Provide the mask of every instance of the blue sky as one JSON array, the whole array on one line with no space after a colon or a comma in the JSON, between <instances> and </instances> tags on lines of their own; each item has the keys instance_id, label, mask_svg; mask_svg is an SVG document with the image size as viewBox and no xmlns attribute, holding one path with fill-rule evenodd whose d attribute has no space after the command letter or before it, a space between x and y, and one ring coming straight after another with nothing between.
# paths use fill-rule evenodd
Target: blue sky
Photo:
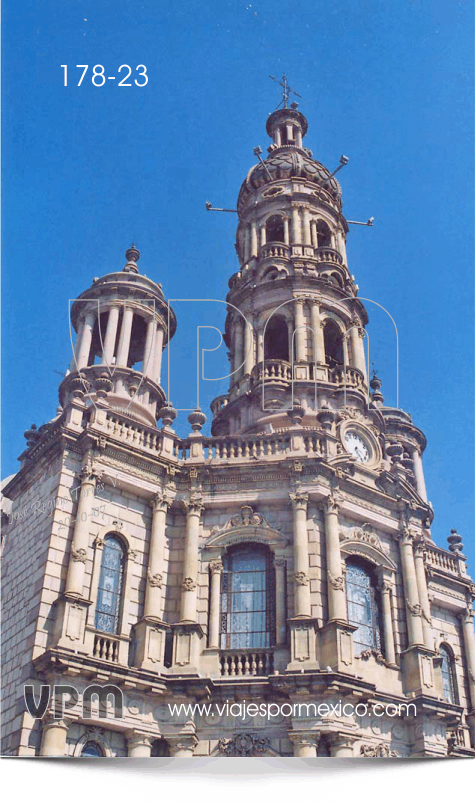
<instances>
[{"instance_id":1,"label":"blue sky","mask_svg":"<svg viewBox=\"0 0 475 805\"><path fill-rule=\"evenodd\" d=\"M241 182L254 161L253 146L268 146L264 120L279 102L278 89L267 76L284 72L302 97L300 107L310 122L306 145L332 170L343 153L350 157L349 165L340 173L346 217L359 220L375 217L374 228L352 227L348 241L348 259L361 293L387 308L397 323L400 340L400 405L428 435L424 464L428 491L436 512L432 536L443 546L452 526L461 532L474 572L473 511L473 3L456 0L337 1L163 2L9 0L3 7L4 156L3 201L3 476L14 472L25 443L22 432L34 422L39 425L55 416L59 380L70 360L68 301L90 286L92 278L123 267L125 250L134 240L141 251L140 270L162 284L167 298L225 298L228 278L237 268L234 246L236 215L204 212L206 198L218 206L234 207ZM170 396L177 407L195 406L195 326L224 324L224 305L174 304L179 326L174 341ZM394 336L386 317L369 303L371 358L380 372L387 405L396 404ZM122 64L145 66L150 80L144 88L117 86L121 77L95 88L89 79L94 64L104 65L106 75L117 75ZM223 381L202 386L201 405L208 414L209 401L227 387ZM210 358L209 375L218 376L226 366L225 349ZM180 415L175 428L182 434L189 432L185 414ZM202 346L215 347L217 334L207 331ZM80 88L78 64L91 65ZM62 64L68 64L68 86L64 88Z\"/></svg>"}]
</instances>

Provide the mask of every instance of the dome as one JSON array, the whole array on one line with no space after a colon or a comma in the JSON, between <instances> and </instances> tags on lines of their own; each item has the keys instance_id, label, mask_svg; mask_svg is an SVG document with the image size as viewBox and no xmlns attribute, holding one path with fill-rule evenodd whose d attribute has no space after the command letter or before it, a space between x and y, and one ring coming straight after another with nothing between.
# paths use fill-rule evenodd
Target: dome
<instances>
[{"instance_id":1,"label":"dome","mask_svg":"<svg viewBox=\"0 0 475 805\"><path fill-rule=\"evenodd\" d=\"M265 185L280 179L284 180L294 177L300 178L315 183L316 187L321 187L324 182L330 178L330 172L322 164L314 160L307 149L298 149L294 146L282 146L274 149L269 157L263 163L259 162L250 169L241 187L238 198L238 210L241 211L249 195L255 190ZM341 189L339 183L335 178L331 178L325 186L326 191L341 205Z\"/></svg>"}]
</instances>

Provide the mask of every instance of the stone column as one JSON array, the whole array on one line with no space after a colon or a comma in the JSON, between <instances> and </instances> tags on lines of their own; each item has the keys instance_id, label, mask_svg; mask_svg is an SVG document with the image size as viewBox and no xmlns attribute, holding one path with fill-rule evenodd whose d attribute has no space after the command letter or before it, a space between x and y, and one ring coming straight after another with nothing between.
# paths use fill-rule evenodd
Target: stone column
<instances>
[{"instance_id":1,"label":"stone column","mask_svg":"<svg viewBox=\"0 0 475 805\"><path fill-rule=\"evenodd\" d=\"M309 578L309 559L308 552L307 517L308 493L296 492L289 495L292 503L293 513L294 584L294 617L311 617L311 612Z\"/></svg>"},{"instance_id":2,"label":"stone column","mask_svg":"<svg viewBox=\"0 0 475 805\"><path fill-rule=\"evenodd\" d=\"M257 224L254 220L251 224L251 257L257 257L258 253L257 229Z\"/></svg>"},{"instance_id":3,"label":"stone column","mask_svg":"<svg viewBox=\"0 0 475 805\"><path fill-rule=\"evenodd\" d=\"M45 719L42 724L42 736L41 741L40 756L51 757L66 756L66 743L67 735L71 722L67 719L56 720L51 716Z\"/></svg>"},{"instance_id":4,"label":"stone column","mask_svg":"<svg viewBox=\"0 0 475 805\"><path fill-rule=\"evenodd\" d=\"M163 577L162 572L163 555L165 546L165 535L167 511L171 503L171 497L166 494L160 492L153 498L153 512L147 574L147 581L145 597L144 617L160 618L162 610L161 601L161 594Z\"/></svg>"},{"instance_id":5,"label":"stone column","mask_svg":"<svg viewBox=\"0 0 475 805\"><path fill-rule=\"evenodd\" d=\"M244 324L244 374L250 374L254 365L254 345L253 338L252 325L250 322Z\"/></svg>"},{"instance_id":6,"label":"stone column","mask_svg":"<svg viewBox=\"0 0 475 805\"><path fill-rule=\"evenodd\" d=\"M132 308L128 306L124 306L122 325L119 340L119 344L116 365L126 367L129 354L130 342L133 319L134 312Z\"/></svg>"},{"instance_id":7,"label":"stone column","mask_svg":"<svg viewBox=\"0 0 475 805\"><path fill-rule=\"evenodd\" d=\"M243 262L247 263L251 256L250 237L250 233L249 226L245 225L243 230L244 240L244 245Z\"/></svg>"},{"instance_id":8,"label":"stone column","mask_svg":"<svg viewBox=\"0 0 475 805\"><path fill-rule=\"evenodd\" d=\"M88 312L86 315L78 334L74 360L71 366L71 371L78 371L88 365L88 360L91 347L93 331L96 318L96 312Z\"/></svg>"},{"instance_id":9,"label":"stone column","mask_svg":"<svg viewBox=\"0 0 475 805\"><path fill-rule=\"evenodd\" d=\"M301 242L300 220L298 207L293 206L292 209L292 242L295 246L295 244L300 244Z\"/></svg>"},{"instance_id":10,"label":"stone column","mask_svg":"<svg viewBox=\"0 0 475 805\"><path fill-rule=\"evenodd\" d=\"M316 355L314 355L314 359L317 364L325 364L325 350L324 345L323 330L320 315L319 303L315 302L311 304L311 327L314 332L314 336L316 348Z\"/></svg>"},{"instance_id":11,"label":"stone column","mask_svg":"<svg viewBox=\"0 0 475 805\"><path fill-rule=\"evenodd\" d=\"M421 609L422 623L422 628L424 640L424 644L428 649L433 650L434 646L432 628L431 614L424 560L424 542L421 540L417 540L414 545L414 556L417 585Z\"/></svg>"},{"instance_id":12,"label":"stone column","mask_svg":"<svg viewBox=\"0 0 475 805\"><path fill-rule=\"evenodd\" d=\"M156 327L155 319L153 317L148 319L146 335L143 358L142 370L143 374L152 379L154 379L153 370L154 370L155 356L154 348Z\"/></svg>"},{"instance_id":13,"label":"stone column","mask_svg":"<svg viewBox=\"0 0 475 805\"><path fill-rule=\"evenodd\" d=\"M263 247L266 243L266 228L265 224L264 224L260 226L260 247Z\"/></svg>"},{"instance_id":14,"label":"stone column","mask_svg":"<svg viewBox=\"0 0 475 805\"><path fill-rule=\"evenodd\" d=\"M257 334L257 363L261 363L264 359L264 344L263 333L264 332L260 331Z\"/></svg>"},{"instance_id":15,"label":"stone column","mask_svg":"<svg viewBox=\"0 0 475 805\"><path fill-rule=\"evenodd\" d=\"M131 730L125 733L127 741L127 757L150 757L151 755L152 738L149 736Z\"/></svg>"},{"instance_id":16,"label":"stone column","mask_svg":"<svg viewBox=\"0 0 475 805\"><path fill-rule=\"evenodd\" d=\"M243 329L247 325L240 315L235 322L234 333L234 361L235 381L239 379L243 372L243 368L242 366L244 358L244 334Z\"/></svg>"},{"instance_id":17,"label":"stone column","mask_svg":"<svg viewBox=\"0 0 475 805\"><path fill-rule=\"evenodd\" d=\"M329 621L347 621L346 599L340 547L338 519L339 504L335 495L330 495L324 505L327 573L328 607Z\"/></svg>"},{"instance_id":18,"label":"stone column","mask_svg":"<svg viewBox=\"0 0 475 805\"><path fill-rule=\"evenodd\" d=\"M85 566L89 545L89 534L91 523L90 517L95 498L95 485L100 473L95 470L92 463L88 461L80 474L81 482L72 543L69 561L65 593L83 597Z\"/></svg>"},{"instance_id":19,"label":"stone column","mask_svg":"<svg viewBox=\"0 0 475 805\"><path fill-rule=\"evenodd\" d=\"M220 603L221 577L223 570L223 565L220 559L209 562L210 578L210 592L209 615L209 627L208 648L219 648L220 618Z\"/></svg>"},{"instance_id":20,"label":"stone column","mask_svg":"<svg viewBox=\"0 0 475 805\"><path fill-rule=\"evenodd\" d=\"M310 223L311 229L311 238L313 247L315 248L319 247L318 246L317 225L316 220L312 219Z\"/></svg>"},{"instance_id":21,"label":"stone column","mask_svg":"<svg viewBox=\"0 0 475 805\"><path fill-rule=\"evenodd\" d=\"M358 326L358 322L353 322L349 332L353 362L353 367L362 372L364 377L366 378L366 367L365 362L363 341L364 335L364 331Z\"/></svg>"},{"instance_id":22,"label":"stone column","mask_svg":"<svg viewBox=\"0 0 475 805\"><path fill-rule=\"evenodd\" d=\"M103 344L103 350L102 363L110 367L112 366L112 362L114 355L119 316L119 305L113 305L109 310L108 318L105 336Z\"/></svg>"},{"instance_id":23,"label":"stone column","mask_svg":"<svg viewBox=\"0 0 475 805\"><path fill-rule=\"evenodd\" d=\"M182 585L182 593L180 621L196 622L197 613L196 610L199 543L199 533L201 512L203 511L204 507L201 501L201 497L197 496L188 502L184 502L187 512L185 542L184 557L184 579Z\"/></svg>"},{"instance_id":24,"label":"stone column","mask_svg":"<svg viewBox=\"0 0 475 805\"><path fill-rule=\"evenodd\" d=\"M405 597L409 646L417 645L421 647L424 643L423 638L421 610L417 584L413 550L413 535L405 528L400 535L400 548L403 580Z\"/></svg>"},{"instance_id":25,"label":"stone column","mask_svg":"<svg viewBox=\"0 0 475 805\"><path fill-rule=\"evenodd\" d=\"M427 502L427 495L422 464L421 454L417 448L413 450L412 455L413 466L416 483L417 492L424 501Z\"/></svg>"},{"instance_id":26,"label":"stone column","mask_svg":"<svg viewBox=\"0 0 475 805\"><path fill-rule=\"evenodd\" d=\"M274 557L275 579L275 605L276 627L276 646L284 645L286 641L286 604L285 587L286 565L285 559L281 557Z\"/></svg>"},{"instance_id":27,"label":"stone column","mask_svg":"<svg viewBox=\"0 0 475 805\"><path fill-rule=\"evenodd\" d=\"M288 736L293 745L294 751L294 756L304 758L317 756L317 744L319 740L320 734L315 732L301 733L296 731L294 732L289 732Z\"/></svg>"},{"instance_id":28,"label":"stone column","mask_svg":"<svg viewBox=\"0 0 475 805\"><path fill-rule=\"evenodd\" d=\"M163 353L163 349L164 333L161 326L158 323L155 335L154 354L154 359L153 378L154 382L160 385L161 375L161 369Z\"/></svg>"},{"instance_id":29,"label":"stone column","mask_svg":"<svg viewBox=\"0 0 475 805\"><path fill-rule=\"evenodd\" d=\"M295 332L294 339L295 337L295 359L297 362L306 360L306 335L304 314L303 305L303 299L295 299L294 306Z\"/></svg>"},{"instance_id":30,"label":"stone column","mask_svg":"<svg viewBox=\"0 0 475 805\"><path fill-rule=\"evenodd\" d=\"M305 207L302 208L303 236L303 240L305 245L311 245L311 233L310 226L309 211Z\"/></svg>"},{"instance_id":31,"label":"stone column","mask_svg":"<svg viewBox=\"0 0 475 805\"><path fill-rule=\"evenodd\" d=\"M460 616L463 636L463 643L465 651L465 657L468 675L468 685L470 697L471 709L473 711L472 728L475 740L475 647L474 624L474 615L471 602L468 600L466 608Z\"/></svg>"},{"instance_id":32,"label":"stone column","mask_svg":"<svg viewBox=\"0 0 475 805\"><path fill-rule=\"evenodd\" d=\"M385 656L388 663L392 665L396 665L392 612L391 602L392 586L391 582L383 576L380 581L379 586L381 597L382 620L384 636Z\"/></svg>"},{"instance_id":33,"label":"stone column","mask_svg":"<svg viewBox=\"0 0 475 805\"><path fill-rule=\"evenodd\" d=\"M283 218L284 236L284 240L285 244L289 245L290 244L289 223L289 219L285 217Z\"/></svg>"}]
</instances>

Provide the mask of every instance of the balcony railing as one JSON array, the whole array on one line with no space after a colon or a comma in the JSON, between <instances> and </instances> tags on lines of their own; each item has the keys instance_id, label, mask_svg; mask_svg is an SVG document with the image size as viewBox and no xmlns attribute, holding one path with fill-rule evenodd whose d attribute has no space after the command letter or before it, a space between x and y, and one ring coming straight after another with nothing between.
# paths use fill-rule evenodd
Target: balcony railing
<instances>
[{"instance_id":1,"label":"balcony railing","mask_svg":"<svg viewBox=\"0 0 475 805\"><path fill-rule=\"evenodd\" d=\"M278 242L269 242L261 247L259 254L260 259L269 258L267 257L278 258L290 258L290 247L284 243Z\"/></svg>"},{"instance_id":2,"label":"balcony railing","mask_svg":"<svg viewBox=\"0 0 475 805\"><path fill-rule=\"evenodd\" d=\"M94 637L93 652L93 656L98 659L113 662L119 662L119 652L120 642L119 638L112 636L108 636L97 634Z\"/></svg>"},{"instance_id":3,"label":"balcony railing","mask_svg":"<svg viewBox=\"0 0 475 805\"><path fill-rule=\"evenodd\" d=\"M223 651L221 654L220 661L221 677L267 676L273 673L274 668L273 663L273 653L271 649L255 650L250 649L248 650L235 650Z\"/></svg>"},{"instance_id":4,"label":"balcony railing","mask_svg":"<svg viewBox=\"0 0 475 805\"><path fill-rule=\"evenodd\" d=\"M426 563L431 566L439 569L445 572L456 574L459 575L459 563L456 557L448 551L435 547L428 547L426 550Z\"/></svg>"},{"instance_id":5,"label":"balcony railing","mask_svg":"<svg viewBox=\"0 0 475 805\"><path fill-rule=\"evenodd\" d=\"M339 252L334 249L327 247L320 248L315 248L314 256L317 262L328 264L341 265L343 264L343 259Z\"/></svg>"},{"instance_id":6,"label":"balcony railing","mask_svg":"<svg viewBox=\"0 0 475 805\"><path fill-rule=\"evenodd\" d=\"M251 377L253 382L258 383L263 381L274 382L282 382L286 383L292 381L292 371L291 364L287 361L276 359L269 359L257 364L252 370Z\"/></svg>"}]
</instances>

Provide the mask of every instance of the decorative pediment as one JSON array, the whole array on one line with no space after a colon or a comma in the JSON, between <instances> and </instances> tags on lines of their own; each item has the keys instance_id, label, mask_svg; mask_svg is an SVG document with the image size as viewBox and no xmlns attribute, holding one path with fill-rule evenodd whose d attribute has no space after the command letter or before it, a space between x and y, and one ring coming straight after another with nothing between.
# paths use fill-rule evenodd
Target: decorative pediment
<instances>
[{"instance_id":1,"label":"decorative pediment","mask_svg":"<svg viewBox=\"0 0 475 805\"><path fill-rule=\"evenodd\" d=\"M358 555L366 559L378 567L382 567L390 571L395 571L396 567L394 563L389 557L384 549L378 536L372 530L372 525L364 523L361 527L355 527L346 533L340 532L341 551L343 555Z\"/></svg>"},{"instance_id":2,"label":"decorative pediment","mask_svg":"<svg viewBox=\"0 0 475 805\"><path fill-rule=\"evenodd\" d=\"M428 505L418 494L412 485L406 481L399 478L386 470L381 472L379 476L376 480L376 486L387 494L396 499L401 498L409 502L409 505L415 507L419 506L423 509L427 511Z\"/></svg>"},{"instance_id":3,"label":"decorative pediment","mask_svg":"<svg viewBox=\"0 0 475 805\"><path fill-rule=\"evenodd\" d=\"M241 507L239 512L231 517L223 527L215 527L206 541L205 547L225 547L240 542L259 542L272 546L283 547L288 543L275 526L271 525L263 514L254 511L251 506L247 505Z\"/></svg>"}]
</instances>

